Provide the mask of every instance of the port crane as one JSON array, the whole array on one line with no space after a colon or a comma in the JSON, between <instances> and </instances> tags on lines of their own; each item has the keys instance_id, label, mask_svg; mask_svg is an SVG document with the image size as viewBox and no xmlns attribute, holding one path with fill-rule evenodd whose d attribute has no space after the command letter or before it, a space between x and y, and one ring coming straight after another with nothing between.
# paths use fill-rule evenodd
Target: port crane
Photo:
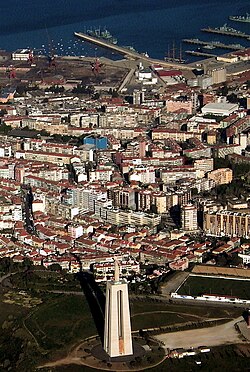
<instances>
[{"instance_id":1,"label":"port crane","mask_svg":"<svg viewBox=\"0 0 250 372\"><path fill-rule=\"evenodd\" d=\"M6 68L6 73L8 76L10 81L11 80L16 78L16 70L14 66L12 65Z\"/></svg>"},{"instance_id":2,"label":"port crane","mask_svg":"<svg viewBox=\"0 0 250 372\"><path fill-rule=\"evenodd\" d=\"M49 67L50 68L54 67L55 70L56 68L55 53L54 52L53 43L47 28L46 26L46 30L48 41L48 45L49 51L48 55Z\"/></svg>"},{"instance_id":3,"label":"port crane","mask_svg":"<svg viewBox=\"0 0 250 372\"><path fill-rule=\"evenodd\" d=\"M96 57L94 62L91 62L91 67L92 65L91 69L94 73L94 74L98 75L100 72L100 70L103 65L98 58L97 59Z\"/></svg>"},{"instance_id":4,"label":"port crane","mask_svg":"<svg viewBox=\"0 0 250 372\"><path fill-rule=\"evenodd\" d=\"M34 63L34 55L32 50L30 50L29 53L28 60L27 60L30 65L33 65Z\"/></svg>"}]
</instances>

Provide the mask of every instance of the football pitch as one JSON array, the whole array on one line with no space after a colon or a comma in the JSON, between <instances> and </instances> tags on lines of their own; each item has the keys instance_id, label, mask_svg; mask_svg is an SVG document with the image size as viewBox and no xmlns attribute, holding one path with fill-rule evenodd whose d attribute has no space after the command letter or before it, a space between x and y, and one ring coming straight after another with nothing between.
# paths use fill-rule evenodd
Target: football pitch
<instances>
[{"instance_id":1,"label":"football pitch","mask_svg":"<svg viewBox=\"0 0 250 372\"><path fill-rule=\"evenodd\" d=\"M215 278L196 276L190 276L183 284L178 291L178 295L186 295L197 296L206 294L231 296L236 298L250 300L250 281L244 280L239 280L219 278Z\"/></svg>"}]
</instances>

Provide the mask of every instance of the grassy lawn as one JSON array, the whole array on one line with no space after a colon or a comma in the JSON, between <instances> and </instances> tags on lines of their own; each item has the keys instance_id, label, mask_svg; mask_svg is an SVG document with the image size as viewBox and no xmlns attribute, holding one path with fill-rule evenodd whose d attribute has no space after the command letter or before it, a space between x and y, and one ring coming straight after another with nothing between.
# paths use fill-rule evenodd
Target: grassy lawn
<instances>
[{"instance_id":1,"label":"grassy lawn","mask_svg":"<svg viewBox=\"0 0 250 372\"><path fill-rule=\"evenodd\" d=\"M39 297L41 302L31 307L26 307L28 296L24 296L23 305L18 297L18 290L15 295L18 299L18 303L5 303L6 296L0 294L0 372L1 370L1 363L10 363L12 370L30 372L35 371L35 365L55 358L59 358L65 356L72 345L85 338L96 333L96 329L86 300L84 296L60 295L30 292L31 303ZM13 296L14 291L10 291L11 298L16 299ZM17 368L16 363L19 363Z\"/></svg>"},{"instance_id":2,"label":"grassy lawn","mask_svg":"<svg viewBox=\"0 0 250 372\"><path fill-rule=\"evenodd\" d=\"M31 270L26 274L22 272L17 273L11 277L11 282L15 288L29 289L54 290L71 291L80 291L81 289L80 284L74 275L75 274L70 274L62 272L56 272L45 270Z\"/></svg>"},{"instance_id":3,"label":"grassy lawn","mask_svg":"<svg viewBox=\"0 0 250 372\"><path fill-rule=\"evenodd\" d=\"M189 306L181 304L171 304L167 302L156 302L149 299L137 298L137 299L130 302L132 330L136 330L148 328L155 328L175 325L189 322L196 323L200 323L204 320L217 318L228 319L237 317L242 313L241 309L215 307L211 306Z\"/></svg>"},{"instance_id":4,"label":"grassy lawn","mask_svg":"<svg viewBox=\"0 0 250 372\"><path fill-rule=\"evenodd\" d=\"M5 321L10 317L14 316L15 317L21 317L28 313L27 309L21 308L19 307L21 306L10 304L4 303L3 300L5 299L3 295L0 295L0 329L2 325L4 321Z\"/></svg>"},{"instance_id":5,"label":"grassy lawn","mask_svg":"<svg viewBox=\"0 0 250 372\"><path fill-rule=\"evenodd\" d=\"M194 315L207 318L224 318L231 317L233 318L238 316L242 313L240 309L229 308L225 309L220 307L215 307L209 304L205 306L195 305L189 306L185 304L171 304L167 302L157 302L149 299L143 298L138 298L130 300L131 314L133 316L139 313L143 313L155 311L167 311L180 314L188 314L192 316Z\"/></svg>"},{"instance_id":6,"label":"grassy lawn","mask_svg":"<svg viewBox=\"0 0 250 372\"><path fill-rule=\"evenodd\" d=\"M179 323L185 323L189 321L195 321L200 320L193 316L188 316L176 313L160 312L151 312L153 313L140 314L133 316L131 320L132 322L132 330L136 330L146 328L151 328L164 326L171 325Z\"/></svg>"},{"instance_id":7,"label":"grassy lawn","mask_svg":"<svg viewBox=\"0 0 250 372\"><path fill-rule=\"evenodd\" d=\"M87 302L83 296L64 296L62 295L49 302L42 305L25 321L27 327L35 337L42 348L46 350L63 348L92 335L96 334L96 330Z\"/></svg>"},{"instance_id":8,"label":"grassy lawn","mask_svg":"<svg viewBox=\"0 0 250 372\"><path fill-rule=\"evenodd\" d=\"M178 294L183 294L188 295L190 294L196 296L203 294L215 294L232 296L237 297L243 299L250 299L250 281L216 278L196 277L190 276L180 289L179 288Z\"/></svg>"}]
</instances>

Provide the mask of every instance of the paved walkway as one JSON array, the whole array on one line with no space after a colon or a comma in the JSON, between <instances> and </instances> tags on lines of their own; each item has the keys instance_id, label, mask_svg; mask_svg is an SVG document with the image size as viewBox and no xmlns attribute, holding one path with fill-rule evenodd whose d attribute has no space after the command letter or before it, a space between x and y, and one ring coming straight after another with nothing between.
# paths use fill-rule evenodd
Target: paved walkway
<instances>
[{"instance_id":1,"label":"paved walkway","mask_svg":"<svg viewBox=\"0 0 250 372\"><path fill-rule=\"evenodd\" d=\"M165 283L164 284L161 289L162 291L162 295L168 295L172 292L175 292L177 289L184 281L189 275L189 273L187 272L177 272L172 278Z\"/></svg>"},{"instance_id":2,"label":"paved walkway","mask_svg":"<svg viewBox=\"0 0 250 372\"><path fill-rule=\"evenodd\" d=\"M199 329L182 331L162 334L158 336L155 336L155 338L165 343L164 347L172 350L174 349L181 348L188 349L193 347L206 346L218 346L224 344L228 344L241 343L242 341L239 334L236 330L234 325L238 322L242 320L242 316L231 321L219 326L205 328Z\"/></svg>"},{"instance_id":3,"label":"paved walkway","mask_svg":"<svg viewBox=\"0 0 250 372\"><path fill-rule=\"evenodd\" d=\"M247 328L247 324L245 320L244 320L240 322L239 321L238 326L240 331L245 338L250 342L250 328Z\"/></svg>"}]
</instances>

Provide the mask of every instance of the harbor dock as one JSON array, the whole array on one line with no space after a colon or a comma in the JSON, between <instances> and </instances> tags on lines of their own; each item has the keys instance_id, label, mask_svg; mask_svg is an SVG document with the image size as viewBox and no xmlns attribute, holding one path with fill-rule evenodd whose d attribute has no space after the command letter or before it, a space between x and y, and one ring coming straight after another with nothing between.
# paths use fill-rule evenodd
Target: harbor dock
<instances>
[{"instance_id":1,"label":"harbor dock","mask_svg":"<svg viewBox=\"0 0 250 372\"><path fill-rule=\"evenodd\" d=\"M186 43L200 45L208 45L217 48L227 49L232 50L238 50L245 49L245 47L239 44L225 44L221 42L217 41L213 41L209 42L210 41L204 41L197 39L183 39L182 41Z\"/></svg>"},{"instance_id":2,"label":"harbor dock","mask_svg":"<svg viewBox=\"0 0 250 372\"><path fill-rule=\"evenodd\" d=\"M213 28L207 27L209 28L202 28L201 31L210 33L214 33L224 35L230 36L234 37L245 38L249 40L250 40L250 35L243 32L237 31L238 32L228 30L225 28L224 30L223 27L216 29L218 28Z\"/></svg>"},{"instance_id":3,"label":"harbor dock","mask_svg":"<svg viewBox=\"0 0 250 372\"><path fill-rule=\"evenodd\" d=\"M192 70L194 68L190 66L185 64L183 64L174 62L170 62L162 60L151 58L143 54L142 54L130 49L122 47L116 44L113 44L104 40L91 36L81 32L74 32L74 35L82 40L83 40L96 45L100 47L108 49L116 53L123 55L126 59L141 60L147 62L150 64L161 64L162 67L171 68L180 68L188 70Z\"/></svg>"},{"instance_id":4,"label":"harbor dock","mask_svg":"<svg viewBox=\"0 0 250 372\"><path fill-rule=\"evenodd\" d=\"M201 56L210 58L213 57L217 57L217 55L215 54L208 53L200 51L192 51L188 50L184 52L187 54L189 54L195 56Z\"/></svg>"}]
</instances>

